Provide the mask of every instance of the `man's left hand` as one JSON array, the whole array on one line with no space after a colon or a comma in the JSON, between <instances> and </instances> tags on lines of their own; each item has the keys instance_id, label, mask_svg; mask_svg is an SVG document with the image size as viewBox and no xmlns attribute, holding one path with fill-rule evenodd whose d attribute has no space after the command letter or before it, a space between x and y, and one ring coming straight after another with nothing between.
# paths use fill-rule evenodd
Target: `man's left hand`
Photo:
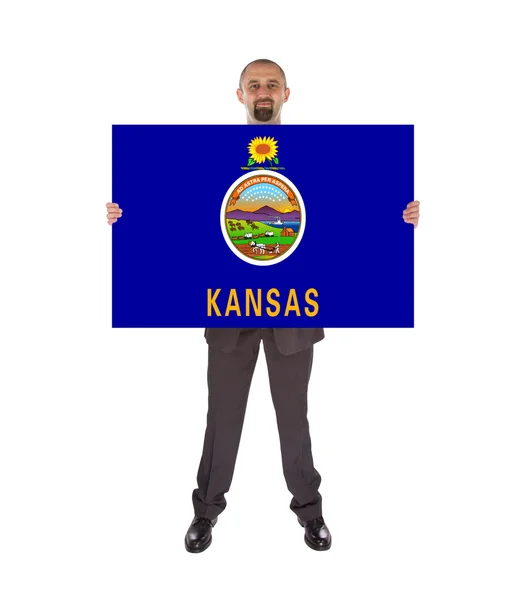
<instances>
[{"instance_id":1,"label":"man's left hand","mask_svg":"<svg viewBox=\"0 0 526 600\"><path fill-rule=\"evenodd\" d=\"M406 223L413 223L415 230L418 225L419 217L419 207L420 201L413 201L408 204L406 208L403 212L403 218Z\"/></svg>"}]
</instances>

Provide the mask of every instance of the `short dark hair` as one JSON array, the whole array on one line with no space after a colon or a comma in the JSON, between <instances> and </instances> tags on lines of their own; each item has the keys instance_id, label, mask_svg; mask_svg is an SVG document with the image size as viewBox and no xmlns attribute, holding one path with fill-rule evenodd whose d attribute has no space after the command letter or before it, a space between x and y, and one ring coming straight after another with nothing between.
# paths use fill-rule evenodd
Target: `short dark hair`
<instances>
[{"instance_id":1,"label":"short dark hair","mask_svg":"<svg viewBox=\"0 0 526 600\"><path fill-rule=\"evenodd\" d=\"M241 73L239 83L239 89L242 90L242 81L248 67L255 64L270 64L274 65L279 68L284 80L285 90L287 86L286 76L282 68L278 64L273 61L269 59L256 59L245 66L245 67Z\"/></svg>"}]
</instances>

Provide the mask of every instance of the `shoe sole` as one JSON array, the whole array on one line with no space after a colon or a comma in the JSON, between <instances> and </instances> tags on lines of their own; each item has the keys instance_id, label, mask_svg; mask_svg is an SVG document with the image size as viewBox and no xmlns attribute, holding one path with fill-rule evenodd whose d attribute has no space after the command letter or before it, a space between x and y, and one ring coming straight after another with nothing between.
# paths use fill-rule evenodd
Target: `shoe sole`
<instances>
[{"instance_id":1,"label":"shoe sole","mask_svg":"<svg viewBox=\"0 0 526 600\"><path fill-rule=\"evenodd\" d=\"M306 535L305 534L304 539L304 540L307 546L312 549L318 551L324 551L330 549L332 544L332 539L327 546L318 546L311 543L308 539Z\"/></svg>"},{"instance_id":2,"label":"shoe sole","mask_svg":"<svg viewBox=\"0 0 526 600\"><path fill-rule=\"evenodd\" d=\"M187 545L186 540L185 541L185 548L188 552L193 553L200 553L208 549L212 542L212 538L210 538L210 539L206 544L201 547L196 548L192 548Z\"/></svg>"}]
</instances>

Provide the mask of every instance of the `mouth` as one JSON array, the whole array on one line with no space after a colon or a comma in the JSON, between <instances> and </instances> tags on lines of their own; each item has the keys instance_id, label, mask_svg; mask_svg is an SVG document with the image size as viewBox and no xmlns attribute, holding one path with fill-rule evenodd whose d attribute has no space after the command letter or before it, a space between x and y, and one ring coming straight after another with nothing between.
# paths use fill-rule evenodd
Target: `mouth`
<instances>
[{"instance_id":1,"label":"mouth","mask_svg":"<svg viewBox=\"0 0 526 600\"><path fill-rule=\"evenodd\" d=\"M256 106L261 107L269 107L271 106L271 102L258 102L256 105Z\"/></svg>"}]
</instances>

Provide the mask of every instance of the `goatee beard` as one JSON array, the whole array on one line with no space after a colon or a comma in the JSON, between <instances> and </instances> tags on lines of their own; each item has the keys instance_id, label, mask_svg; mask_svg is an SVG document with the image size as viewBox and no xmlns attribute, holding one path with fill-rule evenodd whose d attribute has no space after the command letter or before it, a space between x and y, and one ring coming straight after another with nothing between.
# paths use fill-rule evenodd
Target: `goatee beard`
<instances>
[{"instance_id":1,"label":"goatee beard","mask_svg":"<svg viewBox=\"0 0 526 600\"><path fill-rule=\"evenodd\" d=\"M254 116L257 121L267 122L268 121L272 119L273 113L273 108L263 107L261 108L255 107L254 112Z\"/></svg>"}]
</instances>

